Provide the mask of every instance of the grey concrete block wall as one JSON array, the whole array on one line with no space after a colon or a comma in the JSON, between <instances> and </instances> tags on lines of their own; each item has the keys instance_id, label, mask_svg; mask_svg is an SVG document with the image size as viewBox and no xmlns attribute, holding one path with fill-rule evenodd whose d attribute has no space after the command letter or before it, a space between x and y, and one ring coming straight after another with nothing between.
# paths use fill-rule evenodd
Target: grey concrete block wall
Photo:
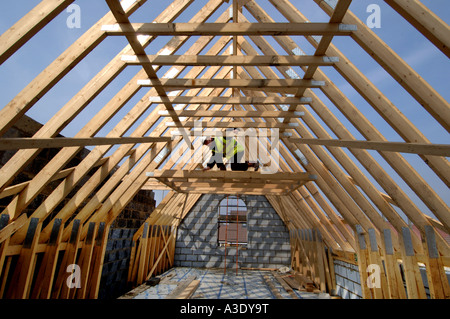
<instances>
[{"instance_id":1,"label":"grey concrete block wall","mask_svg":"<svg viewBox=\"0 0 450 319\"><path fill-rule=\"evenodd\" d=\"M270 268L278 268L284 266L290 266L291 261L289 233L283 222L264 196L238 196L247 205L247 223L248 241L246 246L240 246L237 253L235 247L227 247L226 252L224 247L218 246L218 228L219 204L227 195L218 195L208 194L202 196L187 215L178 228L175 255L174 265L191 267L210 268L236 267L236 258L239 267Z\"/></svg>"},{"instance_id":2,"label":"grey concrete block wall","mask_svg":"<svg viewBox=\"0 0 450 319\"><path fill-rule=\"evenodd\" d=\"M358 266L339 260L334 260L334 267L336 279L336 294L340 296L344 299L362 299L362 291Z\"/></svg>"}]
</instances>

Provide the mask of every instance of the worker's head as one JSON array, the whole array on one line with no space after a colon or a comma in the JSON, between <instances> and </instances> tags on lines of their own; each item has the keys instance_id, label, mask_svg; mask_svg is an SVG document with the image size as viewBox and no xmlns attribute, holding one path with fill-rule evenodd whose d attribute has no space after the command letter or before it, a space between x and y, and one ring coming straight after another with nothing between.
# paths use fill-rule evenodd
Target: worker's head
<instances>
[{"instance_id":1,"label":"worker's head","mask_svg":"<svg viewBox=\"0 0 450 319\"><path fill-rule=\"evenodd\" d=\"M213 140L213 138L211 137L204 137L203 140L203 145L209 145Z\"/></svg>"}]
</instances>

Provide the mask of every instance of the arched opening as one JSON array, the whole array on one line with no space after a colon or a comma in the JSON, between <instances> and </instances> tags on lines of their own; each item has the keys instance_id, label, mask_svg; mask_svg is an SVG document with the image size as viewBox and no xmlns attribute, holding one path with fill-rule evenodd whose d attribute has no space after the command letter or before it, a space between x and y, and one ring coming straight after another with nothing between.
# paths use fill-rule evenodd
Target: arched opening
<instances>
[{"instance_id":1,"label":"arched opening","mask_svg":"<svg viewBox=\"0 0 450 319\"><path fill-rule=\"evenodd\" d=\"M218 212L218 246L235 246L237 245L242 246L247 245L248 236L247 235L247 207L244 201L236 196L227 196L219 203Z\"/></svg>"}]
</instances>

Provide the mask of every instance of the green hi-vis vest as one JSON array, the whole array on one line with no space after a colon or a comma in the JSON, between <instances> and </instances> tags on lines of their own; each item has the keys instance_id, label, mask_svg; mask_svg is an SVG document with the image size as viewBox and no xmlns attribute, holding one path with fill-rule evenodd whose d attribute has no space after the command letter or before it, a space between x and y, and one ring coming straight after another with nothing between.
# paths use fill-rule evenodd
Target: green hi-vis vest
<instances>
[{"instance_id":1,"label":"green hi-vis vest","mask_svg":"<svg viewBox=\"0 0 450 319\"><path fill-rule=\"evenodd\" d=\"M236 153L244 151L244 147L240 144L233 138L231 141L231 143L227 143L226 138L222 137L214 137L216 152L221 153L225 156L228 160L232 158ZM226 147L225 153L223 150L224 146L224 145L225 143Z\"/></svg>"}]
</instances>

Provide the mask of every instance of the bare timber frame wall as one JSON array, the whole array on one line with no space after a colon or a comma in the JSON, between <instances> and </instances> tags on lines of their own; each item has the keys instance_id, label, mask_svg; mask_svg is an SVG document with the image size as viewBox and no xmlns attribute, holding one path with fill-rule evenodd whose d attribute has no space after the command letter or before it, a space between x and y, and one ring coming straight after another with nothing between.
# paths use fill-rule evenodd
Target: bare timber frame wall
<instances>
[{"instance_id":1,"label":"bare timber frame wall","mask_svg":"<svg viewBox=\"0 0 450 319\"><path fill-rule=\"evenodd\" d=\"M420 46L435 53L424 65L440 61L435 74L425 76L406 62L407 58L353 12L363 1L339 0L174 0L170 1L122 0L91 1L100 17L81 32L79 38L55 55L54 61L41 68L40 55L26 49L35 42L45 47L45 34L76 0L43 0L0 36L0 70L4 95L9 97L0 110L0 150L2 154L0 172L0 298L99 298L99 292L114 295L116 291L103 291L113 274L119 268L122 286L125 271L128 287L134 287L172 267L179 258L176 245L182 222L201 198L235 194L265 198L275 212L281 221L289 234L291 268L305 287L330 292L345 287L339 261L358 268L361 291L352 292L367 299L427 298L450 299L450 287L447 277L450 261L450 171L449 158L450 107L446 82L450 53L450 29L447 23L419 0L375 0L398 21L388 28L390 34L408 33L407 53L416 53L410 38L421 38ZM221 134L235 127L255 136L241 143L251 158L265 164L257 171L202 171L203 165L212 154L199 137ZM153 201L148 201L131 233L119 225L136 195L154 190L170 190L149 216ZM93 70L75 91L67 88L64 83L92 57L96 61ZM24 84L18 67L21 53L40 70ZM27 117L29 113L46 116L42 126L35 126ZM314 22L307 19L306 11L315 16ZM67 284L68 270L75 282ZM373 75L384 74L382 84ZM372 65L372 71L358 65ZM64 97L54 102L56 94Z\"/></svg>"}]
</instances>

